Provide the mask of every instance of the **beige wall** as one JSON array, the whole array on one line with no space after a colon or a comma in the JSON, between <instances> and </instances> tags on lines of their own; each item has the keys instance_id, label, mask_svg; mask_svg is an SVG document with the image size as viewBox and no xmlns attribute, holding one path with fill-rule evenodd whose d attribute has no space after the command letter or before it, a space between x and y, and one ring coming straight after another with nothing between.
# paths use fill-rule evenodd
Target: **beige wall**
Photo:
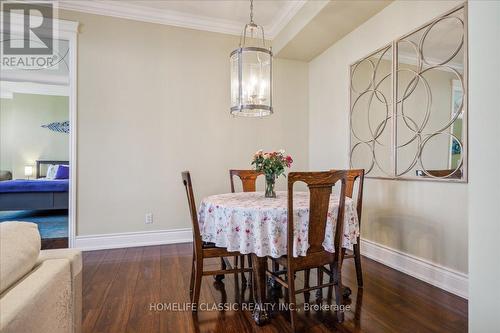
<instances>
[{"instance_id":1,"label":"beige wall","mask_svg":"<svg viewBox=\"0 0 500 333\"><path fill-rule=\"evenodd\" d=\"M500 219L498 213L498 208L500 201L500 179L497 174L500 163L500 150L498 146L498 127L500 123L500 116L498 100L500 93L499 77L500 71L500 44L497 39L500 34L500 1L469 1L469 37L470 95L469 106L471 113L469 132L470 137L469 236L469 260L470 264L469 285L469 333L498 332L500 325L500 289L496 286L500 280L500 266L498 258L500 251Z\"/></svg>"},{"instance_id":2,"label":"beige wall","mask_svg":"<svg viewBox=\"0 0 500 333\"><path fill-rule=\"evenodd\" d=\"M13 178L24 178L24 165L34 165L36 160L69 160L69 134L56 132L40 127L48 123L67 121L69 116L68 96L53 96L15 93L13 99L0 99L0 170L7 170L13 172Z\"/></svg>"},{"instance_id":3,"label":"beige wall","mask_svg":"<svg viewBox=\"0 0 500 333\"><path fill-rule=\"evenodd\" d=\"M467 238L468 218L467 201L468 197L467 184L450 184L431 182L395 181L366 179L362 237L461 272L468 272L467 251ZM397 1L386 8L330 48L311 62L309 68L309 103L310 119L309 123L310 169L344 168L348 166L348 140L349 136L348 119L349 102L348 97L349 65L398 37L423 24L447 10L456 6L461 2L449 1Z\"/></svg>"},{"instance_id":4,"label":"beige wall","mask_svg":"<svg viewBox=\"0 0 500 333\"><path fill-rule=\"evenodd\" d=\"M180 178L180 171L191 170L198 201L206 195L229 191L228 168L250 168L250 158L257 149L286 149L295 159L295 169L308 169L308 68L306 63L276 59L274 77L275 96L275 114L267 119L246 119L232 118L229 114L230 93L229 54L238 44L238 37L80 13L63 12L61 18L80 22L80 32L78 38L78 182L77 235L84 235L172 229L190 226L184 190ZM154 213L154 224L144 225L145 212Z\"/></svg>"}]
</instances>

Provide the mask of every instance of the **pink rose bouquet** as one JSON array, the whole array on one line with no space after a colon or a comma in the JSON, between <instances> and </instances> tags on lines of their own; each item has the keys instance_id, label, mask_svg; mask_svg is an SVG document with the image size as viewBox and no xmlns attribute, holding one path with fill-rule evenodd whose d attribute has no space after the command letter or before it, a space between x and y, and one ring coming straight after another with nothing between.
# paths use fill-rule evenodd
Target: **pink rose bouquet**
<instances>
[{"instance_id":1,"label":"pink rose bouquet","mask_svg":"<svg viewBox=\"0 0 500 333\"><path fill-rule=\"evenodd\" d=\"M261 149L254 154L253 160L251 164L255 166L255 170L265 173L266 183L266 197L276 197L274 190L274 186L276 178L285 173L285 168L290 168L293 162L291 155L286 155L284 150L269 152L263 152Z\"/></svg>"}]
</instances>

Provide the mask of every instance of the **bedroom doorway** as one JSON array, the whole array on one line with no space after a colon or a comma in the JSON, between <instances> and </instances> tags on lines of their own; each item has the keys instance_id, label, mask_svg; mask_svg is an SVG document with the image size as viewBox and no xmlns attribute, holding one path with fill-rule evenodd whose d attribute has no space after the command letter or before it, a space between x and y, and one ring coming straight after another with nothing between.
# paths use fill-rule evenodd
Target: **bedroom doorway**
<instances>
[{"instance_id":1,"label":"bedroom doorway","mask_svg":"<svg viewBox=\"0 0 500 333\"><path fill-rule=\"evenodd\" d=\"M54 39L53 51L55 62L38 68L1 68L0 125L0 222L10 221L31 222L37 224L42 240L42 249L72 247L74 242L76 221L76 76L76 43L77 23L57 19L58 39ZM21 26L11 25L11 36L16 35ZM22 41L22 33L18 38Z\"/></svg>"},{"instance_id":2,"label":"bedroom doorway","mask_svg":"<svg viewBox=\"0 0 500 333\"><path fill-rule=\"evenodd\" d=\"M42 240L42 248L55 248L68 247L69 211L69 153L69 130L63 126L69 122L69 100L66 87L39 82L35 84L25 81L8 81L9 75L1 79L2 94L0 100L0 169L2 174L0 184L0 222L10 221L31 222L37 224Z\"/></svg>"}]
</instances>

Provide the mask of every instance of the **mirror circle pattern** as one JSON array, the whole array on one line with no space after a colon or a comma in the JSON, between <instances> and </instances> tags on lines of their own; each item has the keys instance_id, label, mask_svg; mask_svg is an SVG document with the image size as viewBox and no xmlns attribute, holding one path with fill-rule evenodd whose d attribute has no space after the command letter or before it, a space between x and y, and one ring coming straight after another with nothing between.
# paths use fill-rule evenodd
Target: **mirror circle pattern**
<instances>
[{"instance_id":1,"label":"mirror circle pattern","mask_svg":"<svg viewBox=\"0 0 500 333\"><path fill-rule=\"evenodd\" d=\"M440 180L466 181L467 149L467 79L466 66L467 52L465 8L463 6L437 18L421 28L394 41L389 45L354 63L350 69L350 167L355 168L364 168L368 177L397 179Z\"/></svg>"},{"instance_id":2,"label":"mirror circle pattern","mask_svg":"<svg viewBox=\"0 0 500 333\"><path fill-rule=\"evenodd\" d=\"M382 176L390 176L390 163L388 163L387 154L390 147L390 137L392 113L392 101L391 92L388 88L392 79L391 69L385 59L392 57L392 47L388 46L355 64L351 68L351 92L350 125L351 139L350 162L351 166L357 165L368 173L376 174Z\"/></svg>"}]
</instances>

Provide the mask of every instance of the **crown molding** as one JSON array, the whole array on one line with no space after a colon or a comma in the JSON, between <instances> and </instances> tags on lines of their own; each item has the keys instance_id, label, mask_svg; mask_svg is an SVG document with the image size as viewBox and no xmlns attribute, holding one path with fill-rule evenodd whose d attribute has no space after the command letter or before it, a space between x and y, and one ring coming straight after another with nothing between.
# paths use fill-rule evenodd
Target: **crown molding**
<instances>
[{"instance_id":1,"label":"crown molding","mask_svg":"<svg viewBox=\"0 0 500 333\"><path fill-rule=\"evenodd\" d=\"M139 5L127 3L111 1L59 1L59 9L69 10L93 14L146 22L180 27L236 35L240 35L242 27L240 23L233 21L217 19L174 11L159 10Z\"/></svg>"},{"instance_id":2,"label":"crown molding","mask_svg":"<svg viewBox=\"0 0 500 333\"><path fill-rule=\"evenodd\" d=\"M240 36L244 25L240 22L230 20L218 19L212 17L196 15L170 10L160 10L140 5L121 2L104 0L102 1L84 1L78 0L72 1L65 0L57 2L59 9L68 10L100 15L166 25L199 30L228 34ZM276 16L273 20L273 24L264 26L266 33L267 39L273 39L307 1L308 0L301 0L297 1L289 1L286 5Z\"/></svg>"},{"instance_id":3,"label":"crown molding","mask_svg":"<svg viewBox=\"0 0 500 333\"><path fill-rule=\"evenodd\" d=\"M298 0L296 1L289 1L282 11L275 16L273 20L273 24L264 27L266 31L270 38L270 39L274 39L279 33L290 21L307 2L307 0Z\"/></svg>"}]
</instances>

